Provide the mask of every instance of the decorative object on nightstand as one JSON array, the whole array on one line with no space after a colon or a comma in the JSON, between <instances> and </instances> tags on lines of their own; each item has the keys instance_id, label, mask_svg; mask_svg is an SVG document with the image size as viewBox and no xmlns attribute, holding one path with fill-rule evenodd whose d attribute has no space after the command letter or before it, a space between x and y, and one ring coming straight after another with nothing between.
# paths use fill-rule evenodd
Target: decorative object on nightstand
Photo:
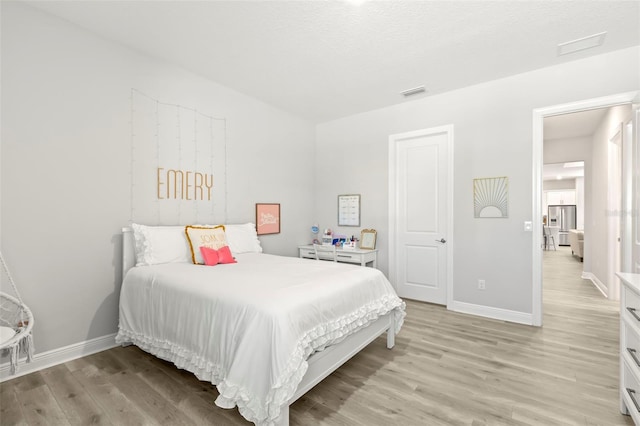
<instances>
[{"instance_id":1,"label":"decorative object on nightstand","mask_svg":"<svg viewBox=\"0 0 640 426\"><path fill-rule=\"evenodd\" d=\"M319 243L318 236L317 238L319 231L319 225L316 223L311 226L311 232L313 236L312 239L312 244L314 244Z\"/></svg>"},{"instance_id":2,"label":"decorative object on nightstand","mask_svg":"<svg viewBox=\"0 0 640 426\"><path fill-rule=\"evenodd\" d=\"M331 229L325 229L324 233L322 237L322 245L325 246L329 246L333 245L333 235Z\"/></svg>"},{"instance_id":3,"label":"decorative object on nightstand","mask_svg":"<svg viewBox=\"0 0 640 426\"><path fill-rule=\"evenodd\" d=\"M343 250L355 250L356 248L357 241L354 239L350 239L352 240L345 241L342 246Z\"/></svg>"},{"instance_id":4,"label":"decorative object on nightstand","mask_svg":"<svg viewBox=\"0 0 640 426\"><path fill-rule=\"evenodd\" d=\"M377 236L377 231L373 229L364 229L361 231L360 248L363 249L367 249L371 250L375 249L376 242Z\"/></svg>"}]
</instances>

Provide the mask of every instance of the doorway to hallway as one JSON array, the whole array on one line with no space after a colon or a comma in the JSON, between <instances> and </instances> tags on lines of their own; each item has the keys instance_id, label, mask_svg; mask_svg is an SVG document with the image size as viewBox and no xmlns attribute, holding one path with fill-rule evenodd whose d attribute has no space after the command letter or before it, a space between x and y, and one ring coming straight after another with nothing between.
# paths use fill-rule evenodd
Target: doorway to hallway
<instances>
[{"instance_id":1,"label":"doorway to hallway","mask_svg":"<svg viewBox=\"0 0 640 426\"><path fill-rule=\"evenodd\" d=\"M639 98L639 92L630 92L621 94L561 105L538 109L533 111L533 145L534 149L533 162L533 229L534 233L532 238L533 248L533 257L532 316L534 325L542 325L543 311L543 274L542 249L543 235L542 222L543 218L542 209L542 178L544 129L543 124L545 118L572 113L622 105L630 105ZM589 235L585 233L585 246L589 245ZM609 223L610 217L603 220L605 228ZM589 263L590 258L588 254L584 261ZM604 157L606 162L607 155L605 153ZM606 179L603 185L607 185ZM607 209L601 209L606 213ZM605 243L605 251L608 246ZM601 276L607 276L606 272ZM607 138L611 136L607 134Z\"/></svg>"}]
</instances>

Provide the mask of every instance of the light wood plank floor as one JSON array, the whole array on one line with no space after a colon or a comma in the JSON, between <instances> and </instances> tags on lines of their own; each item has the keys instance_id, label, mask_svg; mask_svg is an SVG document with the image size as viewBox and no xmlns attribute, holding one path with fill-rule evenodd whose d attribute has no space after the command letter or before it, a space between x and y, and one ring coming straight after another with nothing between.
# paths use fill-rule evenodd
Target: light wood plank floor
<instances>
[{"instance_id":1,"label":"light wood plank floor","mask_svg":"<svg viewBox=\"0 0 640 426\"><path fill-rule=\"evenodd\" d=\"M632 425L631 420L618 412L618 308L616 303L606 301L589 282L580 279L581 263L572 257L567 247L545 253L544 327L537 328L449 312L440 306L408 301L406 321L393 350L386 350L384 337L377 340L294 404L291 410L291 424L299 425ZM236 411L219 409L212 403L218 394L212 385L198 381L194 376L131 346L109 350L0 384L0 424L5 425L140 425L247 425Z\"/></svg>"}]
</instances>

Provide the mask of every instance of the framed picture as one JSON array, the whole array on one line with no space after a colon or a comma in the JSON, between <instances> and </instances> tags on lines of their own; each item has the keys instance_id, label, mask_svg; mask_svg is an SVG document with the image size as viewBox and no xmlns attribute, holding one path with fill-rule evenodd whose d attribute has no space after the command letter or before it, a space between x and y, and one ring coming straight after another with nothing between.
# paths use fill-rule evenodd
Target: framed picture
<instances>
[{"instance_id":1,"label":"framed picture","mask_svg":"<svg viewBox=\"0 0 640 426\"><path fill-rule=\"evenodd\" d=\"M377 233L377 231L373 229L365 229L361 231L360 248L363 249L371 249L371 250L375 249Z\"/></svg>"},{"instance_id":2,"label":"framed picture","mask_svg":"<svg viewBox=\"0 0 640 426\"><path fill-rule=\"evenodd\" d=\"M338 195L338 226L360 226L360 194L349 194L347 195Z\"/></svg>"},{"instance_id":3,"label":"framed picture","mask_svg":"<svg viewBox=\"0 0 640 426\"><path fill-rule=\"evenodd\" d=\"M256 203L256 229L258 235L275 234L280 233L280 203Z\"/></svg>"},{"instance_id":4,"label":"framed picture","mask_svg":"<svg viewBox=\"0 0 640 426\"><path fill-rule=\"evenodd\" d=\"M474 214L475 218L508 218L508 177L496 177L494 178L478 178L473 180Z\"/></svg>"}]
</instances>

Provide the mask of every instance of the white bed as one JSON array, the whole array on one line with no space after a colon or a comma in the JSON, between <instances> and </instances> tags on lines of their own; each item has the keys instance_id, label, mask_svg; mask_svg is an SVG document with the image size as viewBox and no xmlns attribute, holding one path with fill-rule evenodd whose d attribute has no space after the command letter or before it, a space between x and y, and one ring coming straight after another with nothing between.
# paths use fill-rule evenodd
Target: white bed
<instances>
[{"instance_id":1,"label":"white bed","mask_svg":"<svg viewBox=\"0 0 640 426\"><path fill-rule=\"evenodd\" d=\"M404 305L382 273L376 269L251 252L234 254L237 262L213 267L182 262L167 263L135 267L134 243L131 230L123 228L123 282L120 299L120 321L117 341L123 344L132 343L144 350L194 373L198 378L216 384L220 394L215 404L224 408L237 407L244 418L260 425L288 425L288 406L381 334L387 331L387 347L391 349L404 317Z\"/></svg>"}]
</instances>

